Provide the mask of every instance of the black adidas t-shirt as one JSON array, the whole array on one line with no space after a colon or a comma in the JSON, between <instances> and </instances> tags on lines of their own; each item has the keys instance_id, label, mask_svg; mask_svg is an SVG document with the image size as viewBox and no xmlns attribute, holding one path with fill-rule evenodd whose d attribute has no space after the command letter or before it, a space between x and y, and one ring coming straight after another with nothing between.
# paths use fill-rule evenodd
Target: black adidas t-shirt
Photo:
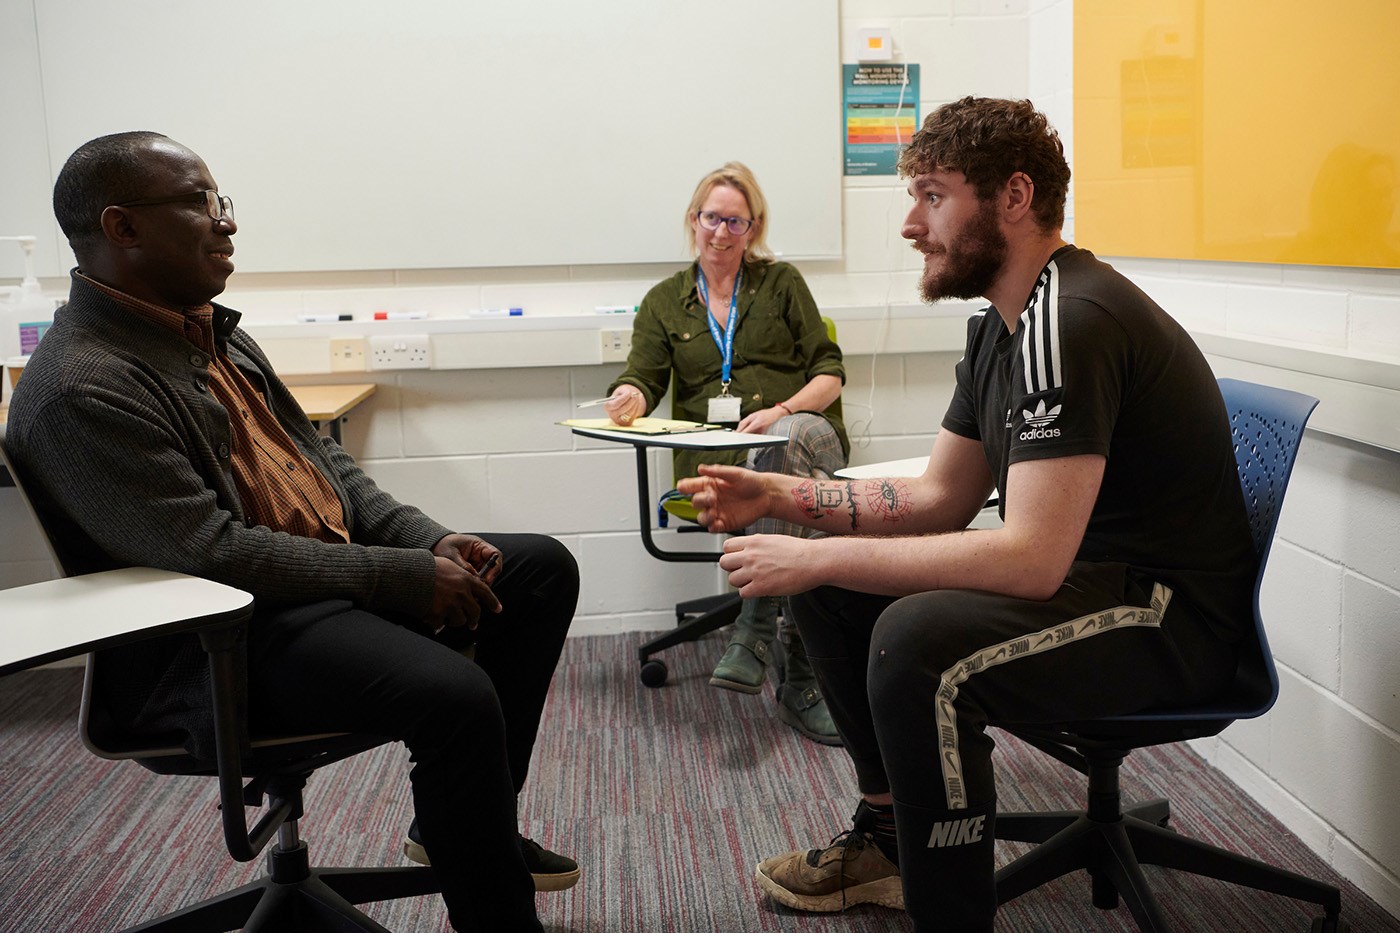
<instances>
[{"instance_id":1,"label":"black adidas t-shirt","mask_svg":"<svg viewBox=\"0 0 1400 933\"><path fill-rule=\"evenodd\" d=\"M942 428L982 443L1006 509L1006 473L1011 462L1097 453L1107 457L1103 482L1077 556L1079 560L1123 562L1168 585L1195 605L1222 636L1236 640L1252 625L1251 594L1257 562L1247 524L1225 408L1211 369L1188 334L1135 285L1087 251L1069 245L1056 251L1042 272L1012 335L993 308L970 318L966 352L956 369L957 387Z\"/></svg>"}]
</instances>

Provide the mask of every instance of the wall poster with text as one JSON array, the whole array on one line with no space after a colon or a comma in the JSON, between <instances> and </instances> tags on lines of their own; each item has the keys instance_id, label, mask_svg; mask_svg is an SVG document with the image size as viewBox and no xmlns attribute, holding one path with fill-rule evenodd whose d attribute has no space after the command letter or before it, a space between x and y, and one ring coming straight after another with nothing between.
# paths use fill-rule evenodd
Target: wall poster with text
<instances>
[{"instance_id":1,"label":"wall poster with text","mask_svg":"<svg viewBox=\"0 0 1400 933\"><path fill-rule=\"evenodd\" d=\"M894 175L899 152L909 141L918 124L919 64L843 64L843 88L844 174L848 176L863 175Z\"/></svg>"}]
</instances>

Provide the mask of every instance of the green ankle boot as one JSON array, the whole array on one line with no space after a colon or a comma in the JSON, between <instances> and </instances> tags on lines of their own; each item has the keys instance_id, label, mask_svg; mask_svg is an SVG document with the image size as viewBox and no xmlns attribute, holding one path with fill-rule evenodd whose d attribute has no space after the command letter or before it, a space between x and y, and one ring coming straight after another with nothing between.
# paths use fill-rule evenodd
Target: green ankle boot
<instances>
[{"instance_id":1,"label":"green ankle boot","mask_svg":"<svg viewBox=\"0 0 1400 933\"><path fill-rule=\"evenodd\" d=\"M794 629L779 642L782 656L779 663L780 682L777 691L779 719L810 740L824 745L841 746L843 742L834 724L826 701L822 695L799 634Z\"/></svg>"},{"instance_id":2,"label":"green ankle boot","mask_svg":"<svg viewBox=\"0 0 1400 933\"><path fill-rule=\"evenodd\" d=\"M766 669L777 628L777 618L780 602L778 597L760 597L744 600L732 636L724 654L712 672L710 685L755 695L761 691L766 678Z\"/></svg>"}]
</instances>

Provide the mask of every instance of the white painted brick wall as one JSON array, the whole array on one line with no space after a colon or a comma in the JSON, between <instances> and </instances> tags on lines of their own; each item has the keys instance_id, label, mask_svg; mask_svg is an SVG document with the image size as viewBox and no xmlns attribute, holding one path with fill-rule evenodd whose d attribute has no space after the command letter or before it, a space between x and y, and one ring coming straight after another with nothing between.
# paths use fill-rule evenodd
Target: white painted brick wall
<instances>
[{"instance_id":1,"label":"white painted brick wall","mask_svg":"<svg viewBox=\"0 0 1400 933\"><path fill-rule=\"evenodd\" d=\"M1262 596L1262 608L1276 661L1287 665L1325 689L1335 693L1340 687L1340 636L1343 570L1340 565L1305 551L1282 539L1273 548Z\"/></svg>"},{"instance_id":2,"label":"white painted brick wall","mask_svg":"<svg viewBox=\"0 0 1400 933\"><path fill-rule=\"evenodd\" d=\"M1340 658L1341 698L1361 715L1370 717L1394 731L1400 728L1400 590L1352 573L1346 573L1342 580L1342 625L1346 634Z\"/></svg>"}]
</instances>

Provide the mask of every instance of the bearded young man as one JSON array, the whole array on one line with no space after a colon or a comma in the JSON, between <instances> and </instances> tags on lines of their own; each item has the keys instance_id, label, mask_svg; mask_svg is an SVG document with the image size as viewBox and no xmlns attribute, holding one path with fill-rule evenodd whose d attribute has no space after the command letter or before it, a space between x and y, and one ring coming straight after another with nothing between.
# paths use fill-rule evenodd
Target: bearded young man
<instances>
[{"instance_id":1,"label":"bearded young man","mask_svg":"<svg viewBox=\"0 0 1400 933\"><path fill-rule=\"evenodd\" d=\"M759 535L729 539L721 564L744 597L786 594L855 771L862 796L851 827L825 848L793 852L760 862L756 881L773 898L795 909L830 912L865 902L909 910L917 931L991 931L996 907L993 858L995 794L987 721L1074 720L1207 700L1231 682L1255 568L1224 406L1209 366L1183 329L1122 275L1060 237L1069 171L1057 133L1029 102L966 98L932 113L899 161L914 201L901 232L926 257L921 289L925 299L985 297L992 306L972 317L953 395L924 475L912 480L815 481L720 467L701 467L702 476L682 482L711 531L742 529L764 514L833 533L816 539ZM1003 525L990 531L966 528L994 488L1000 496ZM1072 624L1107 612L1118 621L1105 627Z\"/></svg>"}]
</instances>

